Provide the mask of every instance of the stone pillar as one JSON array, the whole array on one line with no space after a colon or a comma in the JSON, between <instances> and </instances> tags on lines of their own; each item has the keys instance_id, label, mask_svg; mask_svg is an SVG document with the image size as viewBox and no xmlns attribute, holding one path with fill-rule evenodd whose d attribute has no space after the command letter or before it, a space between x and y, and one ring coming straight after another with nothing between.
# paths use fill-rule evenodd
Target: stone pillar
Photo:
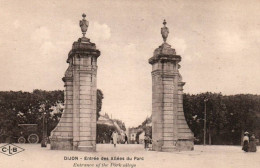
<instances>
[{"instance_id":1,"label":"stone pillar","mask_svg":"<svg viewBox=\"0 0 260 168\"><path fill-rule=\"evenodd\" d=\"M85 37L84 30L86 31L86 24L88 27L88 23L85 19L81 26L83 34L83 37L78 40L79 41L73 43L72 49L69 53L67 61L70 64L68 69L65 74L63 80L65 83L65 108L62 116L59 123L56 128L52 131L51 140L51 149L70 150L92 151L96 151L96 93L97 89L96 85L97 63L97 59L100 55L100 51L96 47L95 43L91 43L89 39ZM67 122L66 125L68 128L64 129L63 124L64 120ZM69 137L62 136L65 130L70 131L67 133L66 131L66 136L69 135ZM65 138L67 142L61 142ZM70 119L65 119L67 115Z\"/></svg>"},{"instance_id":2,"label":"stone pillar","mask_svg":"<svg viewBox=\"0 0 260 168\"><path fill-rule=\"evenodd\" d=\"M61 118L58 124L51 134L51 149L57 149L72 150L73 136L73 126L72 128L73 122L73 87L72 62L69 62L70 64L68 68L65 73L65 77L62 79L64 82L65 91L64 92L64 110Z\"/></svg>"},{"instance_id":3,"label":"stone pillar","mask_svg":"<svg viewBox=\"0 0 260 168\"><path fill-rule=\"evenodd\" d=\"M152 63L152 130L153 146L153 150L158 151L164 151L187 150L193 150L193 134L190 130L187 124L184 116L183 107L182 86L183 88L184 83L178 70L180 66L178 64L181 60L181 56L176 55L175 49L172 49L170 45L166 43L166 41L169 31L165 25L162 29L162 35L164 39L164 43L160 46L154 52L154 56L148 60L151 65ZM163 23L166 25L166 22Z\"/></svg>"}]
</instances>

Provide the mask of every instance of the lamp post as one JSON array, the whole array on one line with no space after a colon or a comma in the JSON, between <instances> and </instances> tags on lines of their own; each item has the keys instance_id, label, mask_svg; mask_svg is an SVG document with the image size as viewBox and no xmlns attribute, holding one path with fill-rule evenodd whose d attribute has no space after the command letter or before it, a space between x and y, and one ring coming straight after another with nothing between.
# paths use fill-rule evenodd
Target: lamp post
<instances>
[{"instance_id":1,"label":"lamp post","mask_svg":"<svg viewBox=\"0 0 260 168\"><path fill-rule=\"evenodd\" d=\"M206 116L207 118L206 109L206 104L208 100L206 97L204 100L204 142L203 140L204 144L205 146L206 144Z\"/></svg>"},{"instance_id":2,"label":"lamp post","mask_svg":"<svg viewBox=\"0 0 260 168\"><path fill-rule=\"evenodd\" d=\"M43 134L41 143L41 147L47 147L47 141L46 136L47 138L47 134L46 130L47 132L46 125L47 127L46 120L46 112L43 112L42 119L43 117Z\"/></svg>"}]
</instances>

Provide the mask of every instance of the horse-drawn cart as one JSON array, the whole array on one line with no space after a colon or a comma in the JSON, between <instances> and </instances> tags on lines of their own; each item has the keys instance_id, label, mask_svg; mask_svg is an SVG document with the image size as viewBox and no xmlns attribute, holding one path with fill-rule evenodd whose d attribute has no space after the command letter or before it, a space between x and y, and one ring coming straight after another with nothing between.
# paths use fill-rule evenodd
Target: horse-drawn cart
<instances>
[{"instance_id":1,"label":"horse-drawn cart","mask_svg":"<svg viewBox=\"0 0 260 168\"><path fill-rule=\"evenodd\" d=\"M36 124L18 124L18 127L19 125L21 131L20 132L20 137L18 139L18 143L26 143L26 142L30 143L35 144L39 142L39 135L37 135L37 133L38 125Z\"/></svg>"}]
</instances>

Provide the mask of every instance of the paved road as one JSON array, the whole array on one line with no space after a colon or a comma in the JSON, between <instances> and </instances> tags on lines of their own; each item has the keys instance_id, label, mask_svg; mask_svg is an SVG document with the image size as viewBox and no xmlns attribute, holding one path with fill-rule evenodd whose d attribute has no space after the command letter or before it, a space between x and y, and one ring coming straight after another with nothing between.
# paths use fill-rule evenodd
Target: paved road
<instances>
[{"instance_id":1,"label":"paved road","mask_svg":"<svg viewBox=\"0 0 260 168\"><path fill-rule=\"evenodd\" d=\"M145 151L144 146L144 144L117 144L115 148L113 144L97 144L97 152L131 152L136 151L134 152L141 151Z\"/></svg>"},{"instance_id":2,"label":"paved road","mask_svg":"<svg viewBox=\"0 0 260 168\"><path fill-rule=\"evenodd\" d=\"M0 168L54 168L67 168L82 167L105 168L121 168L125 167L130 168L210 168L257 168L260 164L260 152L252 153L246 153L242 151L240 146L195 146L195 151L172 152L174 153L164 152L146 151L143 149L143 145L135 144L119 144L115 149L112 144L97 144L97 152L66 151L49 150L49 144L47 148L41 148L39 143L35 145L27 144L15 144L25 149L23 152L10 156L0 154ZM89 160L84 158L97 158L100 160ZM98 166L98 164L103 164L107 166ZM70 159L68 158L77 158L77 160ZM131 158L133 160L127 160L127 158Z\"/></svg>"}]
</instances>

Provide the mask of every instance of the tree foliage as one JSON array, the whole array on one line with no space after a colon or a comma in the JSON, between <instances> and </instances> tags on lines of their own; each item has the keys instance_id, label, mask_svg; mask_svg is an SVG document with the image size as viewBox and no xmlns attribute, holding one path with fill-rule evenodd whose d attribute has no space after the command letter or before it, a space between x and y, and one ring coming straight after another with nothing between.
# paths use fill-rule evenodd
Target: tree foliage
<instances>
[{"instance_id":1,"label":"tree foliage","mask_svg":"<svg viewBox=\"0 0 260 168\"><path fill-rule=\"evenodd\" d=\"M37 132L41 137L42 133L43 123L42 121L43 113L46 113L47 123L47 133L49 137L50 133L57 125L62 113L64 104L64 91L58 90L54 91L34 90L33 92L11 91L4 91L0 92L0 141L4 141L8 137L12 137L15 143L22 129L17 124L38 124L38 130ZM97 119L99 115L100 110L101 112L103 95L102 91L98 89L97 92Z\"/></svg>"},{"instance_id":2,"label":"tree foliage","mask_svg":"<svg viewBox=\"0 0 260 168\"><path fill-rule=\"evenodd\" d=\"M185 117L187 122L195 137L195 143L203 144L204 130L204 122L205 102L206 104L206 115L207 113L206 122L206 140L208 144L228 144L239 145L241 142L241 137L245 131L254 132L259 139L260 133L260 95L242 94L232 95L228 96L224 96L220 93L215 93L205 92L207 93L193 94L183 94L183 105ZM146 123L150 123L152 116L142 121L144 122L135 129L138 129L147 130L147 128L145 129ZM208 101L204 102L205 98Z\"/></svg>"},{"instance_id":3,"label":"tree foliage","mask_svg":"<svg viewBox=\"0 0 260 168\"><path fill-rule=\"evenodd\" d=\"M54 109L52 108L59 105L59 104L63 104L63 98L64 96L63 91L58 90L56 91L50 91L34 90L32 93L19 91L18 92L8 91L4 92L0 92L0 129L4 134L3 136L11 137L15 137L19 136L20 129L17 124L37 124L39 129L39 135L41 135L42 121L43 112L45 112L47 117L48 125L47 129L49 133L56 126L57 122L61 115L62 109L55 108L56 112L57 113L53 113Z\"/></svg>"},{"instance_id":4,"label":"tree foliage","mask_svg":"<svg viewBox=\"0 0 260 168\"><path fill-rule=\"evenodd\" d=\"M97 138L96 142L99 143L110 143L111 139L111 137L112 133L117 129L113 126L111 126L104 124L97 124Z\"/></svg>"},{"instance_id":5,"label":"tree foliage","mask_svg":"<svg viewBox=\"0 0 260 168\"><path fill-rule=\"evenodd\" d=\"M246 131L254 132L260 128L257 124L257 117L256 115L260 113L260 96L247 94L241 94L228 96L224 96L220 93L212 93L206 92L208 93L195 94L197 95L184 94L183 100L184 99L183 103L184 111L187 122L189 126L193 132L196 138L198 143L202 143L203 137L204 110L205 106L204 101L207 97L206 107L207 117L206 121L207 129L207 140L213 144L240 144L241 135Z\"/></svg>"},{"instance_id":6,"label":"tree foliage","mask_svg":"<svg viewBox=\"0 0 260 168\"><path fill-rule=\"evenodd\" d=\"M97 106L96 110L97 114L97 121L100 116L100 112L102 108L102 101L104 98L103 92L99 89L97 89Z\"/></svg>"},{"instance_id":7,"label":"tree foliage","mask_svg":"<svg viewBox=\"0 0 260 168\"><path fill-rule=\"evenodd\" d=\"M113 119L118 125L120 128L121 129L124 131L126 131L125 123L122 121L118 119Z\"/></svg>"},{"instance_id":8,"label":"tree foliage","mask_svg":"<svg viewBox=\"0 0 260 168\"><path fill-rule=\"evenodd\" d=\"M220 93L214 93L206 92L208 93L195 94L183 94L183 102L184 112L187 122L195 137L198 143L202 143L203 137L204 110L205 106L204 100L207 98L206 106L207 116L207 141L211 141L212 144L240 144L242 135L244 131L255 132L257 137L259 138L260 128L260 95L243 94L224 96ZM34 90L33 92L11 91L0 92L0 140L4 137L17 137L19 133L19 129L18 124L38 124L38 134L41 135L42 131L42 115L44 111L46 114L48 124L47 129L48 136L52 130L53 130L57 124L61 116L63 110L64 96L63 90L52 91ZM102 100L104 97L101 90L97 90L97 120L102 107ZM151 121L151 117L148 117L138 128L146 130L146 124ZM123 131L126 127L122 121L118 120L117 123Z\"/></svg>"}]
</instances>

